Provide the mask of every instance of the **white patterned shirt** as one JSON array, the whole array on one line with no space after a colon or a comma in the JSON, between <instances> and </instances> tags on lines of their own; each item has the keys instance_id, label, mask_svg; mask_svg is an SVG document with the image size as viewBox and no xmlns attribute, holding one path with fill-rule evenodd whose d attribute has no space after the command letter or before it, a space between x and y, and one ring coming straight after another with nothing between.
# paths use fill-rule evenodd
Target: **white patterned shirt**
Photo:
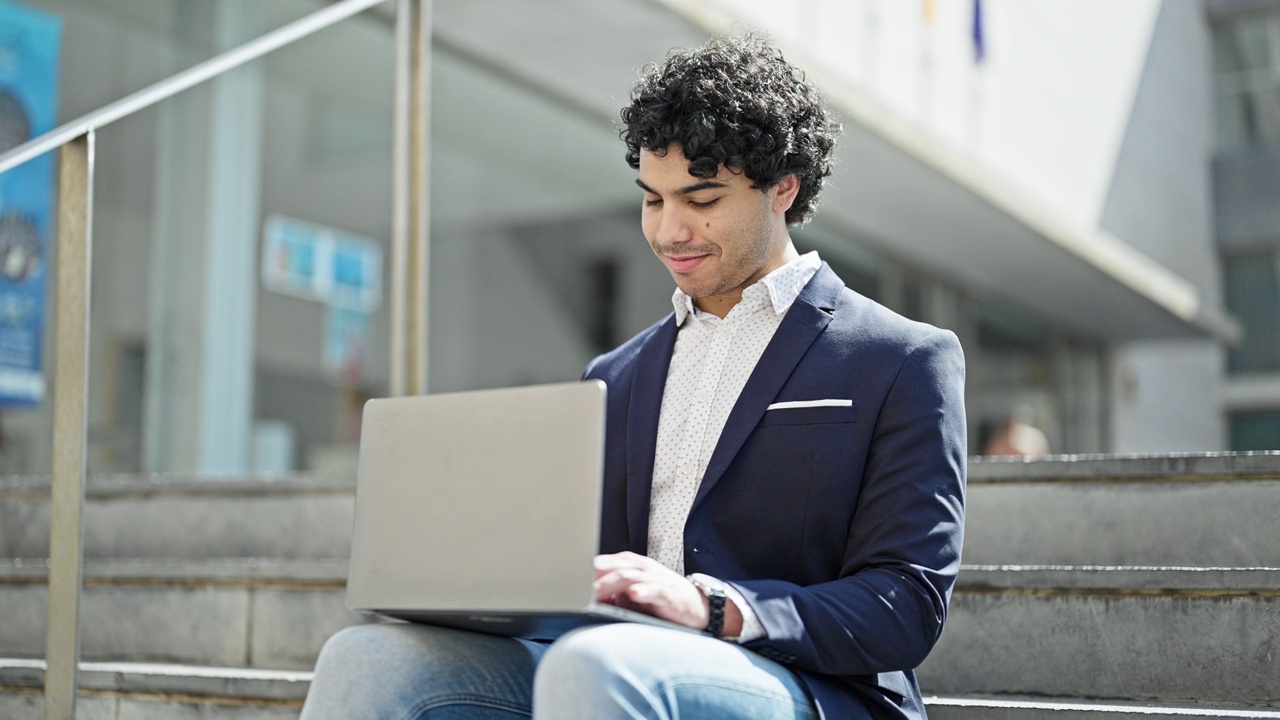
<instances>
[{"instance_id":1,"label":"white patterned shirt","mask_svg":"<svg viewBox=\"0 0 1280 720\"><path fill-rule=\"evenodd\" d=\"M647 554L680 574L684 574L684 528L691 506L727 419L754 368L793 302L822 264L816 252L810 252L773 271L743 291L741 299L724 318L697 310L692 299L677 288L672 297L678 332L667 375L660 414L652 487ZM729 588L730 597L743 612L744 620L741 642L765 636L765 631L737 591Z\"/></svg>"}]
</instances>

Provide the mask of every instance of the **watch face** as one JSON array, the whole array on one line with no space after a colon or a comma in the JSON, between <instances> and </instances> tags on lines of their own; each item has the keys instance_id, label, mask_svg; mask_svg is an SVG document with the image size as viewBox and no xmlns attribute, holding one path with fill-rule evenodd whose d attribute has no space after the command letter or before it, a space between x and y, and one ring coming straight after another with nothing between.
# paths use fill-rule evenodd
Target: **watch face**
<instances>
[{"instance_id":1,"label":"watch face","mask_svg":"<svg viewBox=\"0 0 1280 720\"><path fill-rule=\"evenodd\" d=\"M31 128L26 112L18 98L8 90L0 89L0 154L7 151L29 139Z\"/></svg>"},{"instance_id":2,"label":"watch face","mask_svg":"<svg viewBox=\"0 0 1280 720\"><path fill-rule=\"evenodd\" d=\"M713 591L723 592L724 586L723 582L716 578L702 573L694 573L687 577L692 582L698 587L709 593Z\"/></svg>"}]
</instances>

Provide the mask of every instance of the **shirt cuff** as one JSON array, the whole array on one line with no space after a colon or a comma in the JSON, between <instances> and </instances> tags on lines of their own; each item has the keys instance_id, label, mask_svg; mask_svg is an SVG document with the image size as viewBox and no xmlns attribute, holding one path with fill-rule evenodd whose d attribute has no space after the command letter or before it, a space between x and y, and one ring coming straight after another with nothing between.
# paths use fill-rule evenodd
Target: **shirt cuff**
<instances>
[{"instance_id":1,"label":"shirt cuff","mask_svg":"<svg viewBox=\"0 0 1280 720\"><path fill-rule=\"evenodd\" d=\"M724 591L728 599L733 602L739 610L742 617L742 626L741 633L735 638L724 638L725 640L741 644L764 638L766 637L766 631L753 610L739 591L731 585L724 583Z\"/></svg>"}]
</instances>

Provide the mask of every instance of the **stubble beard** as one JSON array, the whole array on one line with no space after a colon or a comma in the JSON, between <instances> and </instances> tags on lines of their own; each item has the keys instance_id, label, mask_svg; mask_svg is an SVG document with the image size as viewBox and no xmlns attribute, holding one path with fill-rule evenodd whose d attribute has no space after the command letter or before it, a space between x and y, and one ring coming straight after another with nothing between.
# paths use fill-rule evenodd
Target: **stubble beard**
<instances>
[{"instance_id":1,"label":"stubble beard","mask_svg":"<svg viewBox=\"0 0 1280 720\"><path fill-rule=\"evenodd\" d=\"M768 208L762 205L760 216L754 230L754 236L750 252L738 257L733 265L719 268L719 282L712 288L700 291L696 288L687 288L681 285L679 276L675 278L678 285L685 294L695 299L713 296L725 295L745 288L753 278L758 281L761 271L768 262L773 250L772 236ZM722 260L725 256L722 252L717 254L717 260Z\"/></svg>"}]
</instances>

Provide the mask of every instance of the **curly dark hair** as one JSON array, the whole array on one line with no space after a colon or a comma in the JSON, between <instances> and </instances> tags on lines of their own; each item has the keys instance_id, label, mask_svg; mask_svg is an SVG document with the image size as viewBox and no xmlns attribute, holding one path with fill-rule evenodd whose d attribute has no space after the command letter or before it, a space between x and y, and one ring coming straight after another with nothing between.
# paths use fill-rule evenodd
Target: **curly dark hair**
<instances>
[{"instance_id":1,"label":"curly dark hair","mask_svg":"<svg viewBox=\"0 0 1280 720\"><path fill-rule=\"evenodd\" d=\"M800 225L812 217L824 179L832 173L831 155L841 126L831 118L821 99L800 70L786 62L780 52L754 33L736 37L715 39L696 49L672 51L661 65L648 64L631 90L631 103L622 109L620 135L627 147L626 161L637 170L642 149L662 155L674 142L690 162L689 174L701 178L715 177L721 165L746 174L756 189L767 189L791 173L799 176L800 190L785 219L789 225Z\"/></svg>"}]
</instances>

